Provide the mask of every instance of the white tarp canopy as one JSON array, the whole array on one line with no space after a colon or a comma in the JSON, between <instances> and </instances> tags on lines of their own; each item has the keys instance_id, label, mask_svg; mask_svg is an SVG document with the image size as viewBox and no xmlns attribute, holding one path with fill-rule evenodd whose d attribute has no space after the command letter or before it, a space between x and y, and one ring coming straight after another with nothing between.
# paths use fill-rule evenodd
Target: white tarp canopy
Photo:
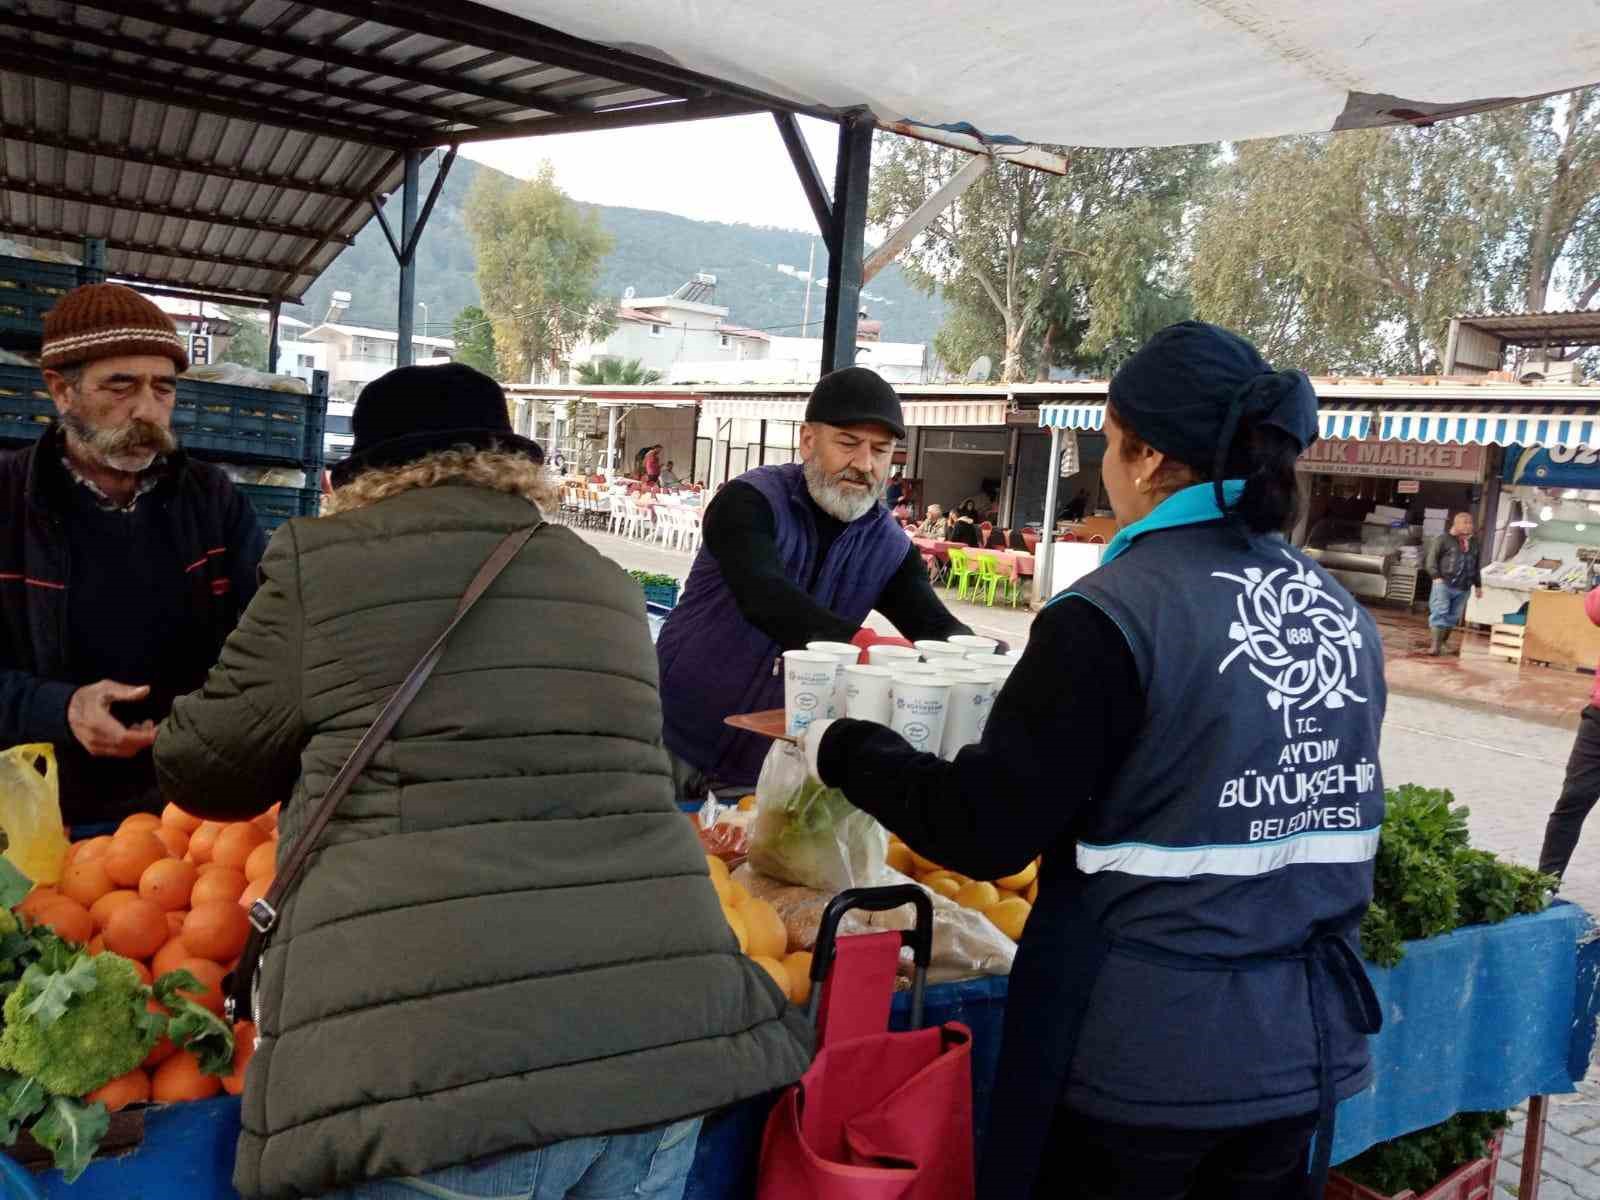
<instances>
[{"instance_id":1,"label":"white tarp canopy","mask_svg":"<svg viewBox=\"0 0 1600 1200\"><path fill-rule=\"evenodd\" d=\"M1028 142L1093 146L1183 144L1352 128L1464 113L1600 81L1600 5L1590 0L1171 0L1104 0L1095 4L1016 0L1002 6L965 0L931 4L924 0L648 0L486 0L493 7L582 38L664 60L810 108L837 110L866 106L883 121L908 120L931 125L968 124L990 137L1013 136Z\"/></svg>"}]
</instances>

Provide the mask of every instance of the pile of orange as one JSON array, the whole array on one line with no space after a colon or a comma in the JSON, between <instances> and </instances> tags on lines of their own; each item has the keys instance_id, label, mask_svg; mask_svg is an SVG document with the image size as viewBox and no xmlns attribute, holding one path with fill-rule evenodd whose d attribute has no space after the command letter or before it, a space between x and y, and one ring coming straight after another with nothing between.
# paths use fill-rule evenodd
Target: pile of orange
<instances>
[{"instance_id":1,"label":"pile of orange","mask_svg":"<svg viewBox=\"0 0 1600 1200\"><path fill-rule=\"evenodd\" d=\"M806 1004L811 990L810 974L812 955L807 952L788 953L788 933L785 924L773 906L766 901L752 897L742 885L732 880L727 865L713 855L707 855L707 862L724 916L738 941L741 951L763 968L794 1004Z\"/></svg>"},{"instance_id":2,"label":"pile of orange","mask_svg":"<svg viewBox=\"0 0 1600 1200\"><path fill-rule=\"evenodd\" d=\"M277 807L253 821L226 823L203 821L169 804L161 815L136 814L127 818L114 834L73 843L58 885L35 888L16 911L94 953L110 951L132 960L147 984L172 970L187 970L201 983L201 990L185 996L220 1015L223 1008L222 982L237 960L250 930L246 909L269 888L277 865ZM233 1073L225 1077L202 1074L195 1056L163 1039L139 1068L105 1085L90 1097L114 1110L139 1101L171 1102L204 1099L224 1090L236 1095L242 1092L245 1066L254 1043L254 1026L245 1020L234 1025L237 1046Z\"/></svg>"},{"instance_id":3,"label":"pile of orange","mask_svg":"<svg viewBox=\"0 0 1600 1200\"><path fill-rule=\"evenodd\" d=\"M928 889L965 907L982 912L993 924L1014 941L1019 941L1038 894L1038 874L1040 860L1036 859L1017 874L990 881L974 880L945 868L917 854L895 836L891 835L886 864L900 873L911 877Z\"/></svg>"}]
</instances>

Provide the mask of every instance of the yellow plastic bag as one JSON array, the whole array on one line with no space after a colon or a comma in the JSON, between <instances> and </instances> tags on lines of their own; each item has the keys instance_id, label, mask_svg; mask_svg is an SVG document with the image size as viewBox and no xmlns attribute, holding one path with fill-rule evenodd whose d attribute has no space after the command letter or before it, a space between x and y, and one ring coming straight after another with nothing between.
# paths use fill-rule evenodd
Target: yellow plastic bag
<instances>
[{"instance_id":1,"label":"yellow plastic bag","mask_svg":"<svg viewBox=\"0 0 1600 1200\"><path fill-rule=\"evenodd\" d=\"M61 813L57 767L53 746L46 744L26 744L0 752L0 828L8 839L4 857L36 884L54 884L60 881L69 844Z\"/></svg>"}]
</instances>

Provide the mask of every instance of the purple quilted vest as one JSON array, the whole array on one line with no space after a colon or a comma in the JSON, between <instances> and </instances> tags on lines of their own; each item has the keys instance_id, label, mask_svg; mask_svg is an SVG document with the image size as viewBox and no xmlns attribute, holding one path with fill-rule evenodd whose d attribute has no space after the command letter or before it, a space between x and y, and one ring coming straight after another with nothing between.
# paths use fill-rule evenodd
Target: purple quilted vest
<instances>
[{"instance_id":1,"label":"purple quilted vest","mask_svg":"<svg viewBox=\"0 0 1600 1200\"><path fill-rule=\"evenodd\" d=\"M782 707L784 682L776 668L783 648L744 619L715 559L703 548L697 556L679 603L666 622L658 640L665 743L673 753L725 785L753 785L770 742L758 736L731 730L723 724L725 716ZM908 541L882 504L848 526L830 548L810 595L825 608L854 625L862 623L907 555ZM787 577L802 587L813 571L818 538L801 465L762 466L741 476L739 481L758 488L775 514L777 548Z\"/></svg>"}]
</instances>

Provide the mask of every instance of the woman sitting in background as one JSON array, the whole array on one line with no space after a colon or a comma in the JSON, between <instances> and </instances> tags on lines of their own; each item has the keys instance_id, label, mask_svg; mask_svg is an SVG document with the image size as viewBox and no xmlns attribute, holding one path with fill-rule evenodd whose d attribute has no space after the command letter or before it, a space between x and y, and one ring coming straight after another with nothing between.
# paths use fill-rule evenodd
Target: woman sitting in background
<instances>
[{"instance_id":1,"label":"woman sitting in background","mask_svg":"<svg viewBox=\"0 0 1600 1200\"><path fill-rule=\"evenodd\" d=\"M977 524L977 513L974 505L967 501L957 511L951 522L946 536L948 540L975 548L980 544L980 536Z\"/></svg>"}]
</instances>

